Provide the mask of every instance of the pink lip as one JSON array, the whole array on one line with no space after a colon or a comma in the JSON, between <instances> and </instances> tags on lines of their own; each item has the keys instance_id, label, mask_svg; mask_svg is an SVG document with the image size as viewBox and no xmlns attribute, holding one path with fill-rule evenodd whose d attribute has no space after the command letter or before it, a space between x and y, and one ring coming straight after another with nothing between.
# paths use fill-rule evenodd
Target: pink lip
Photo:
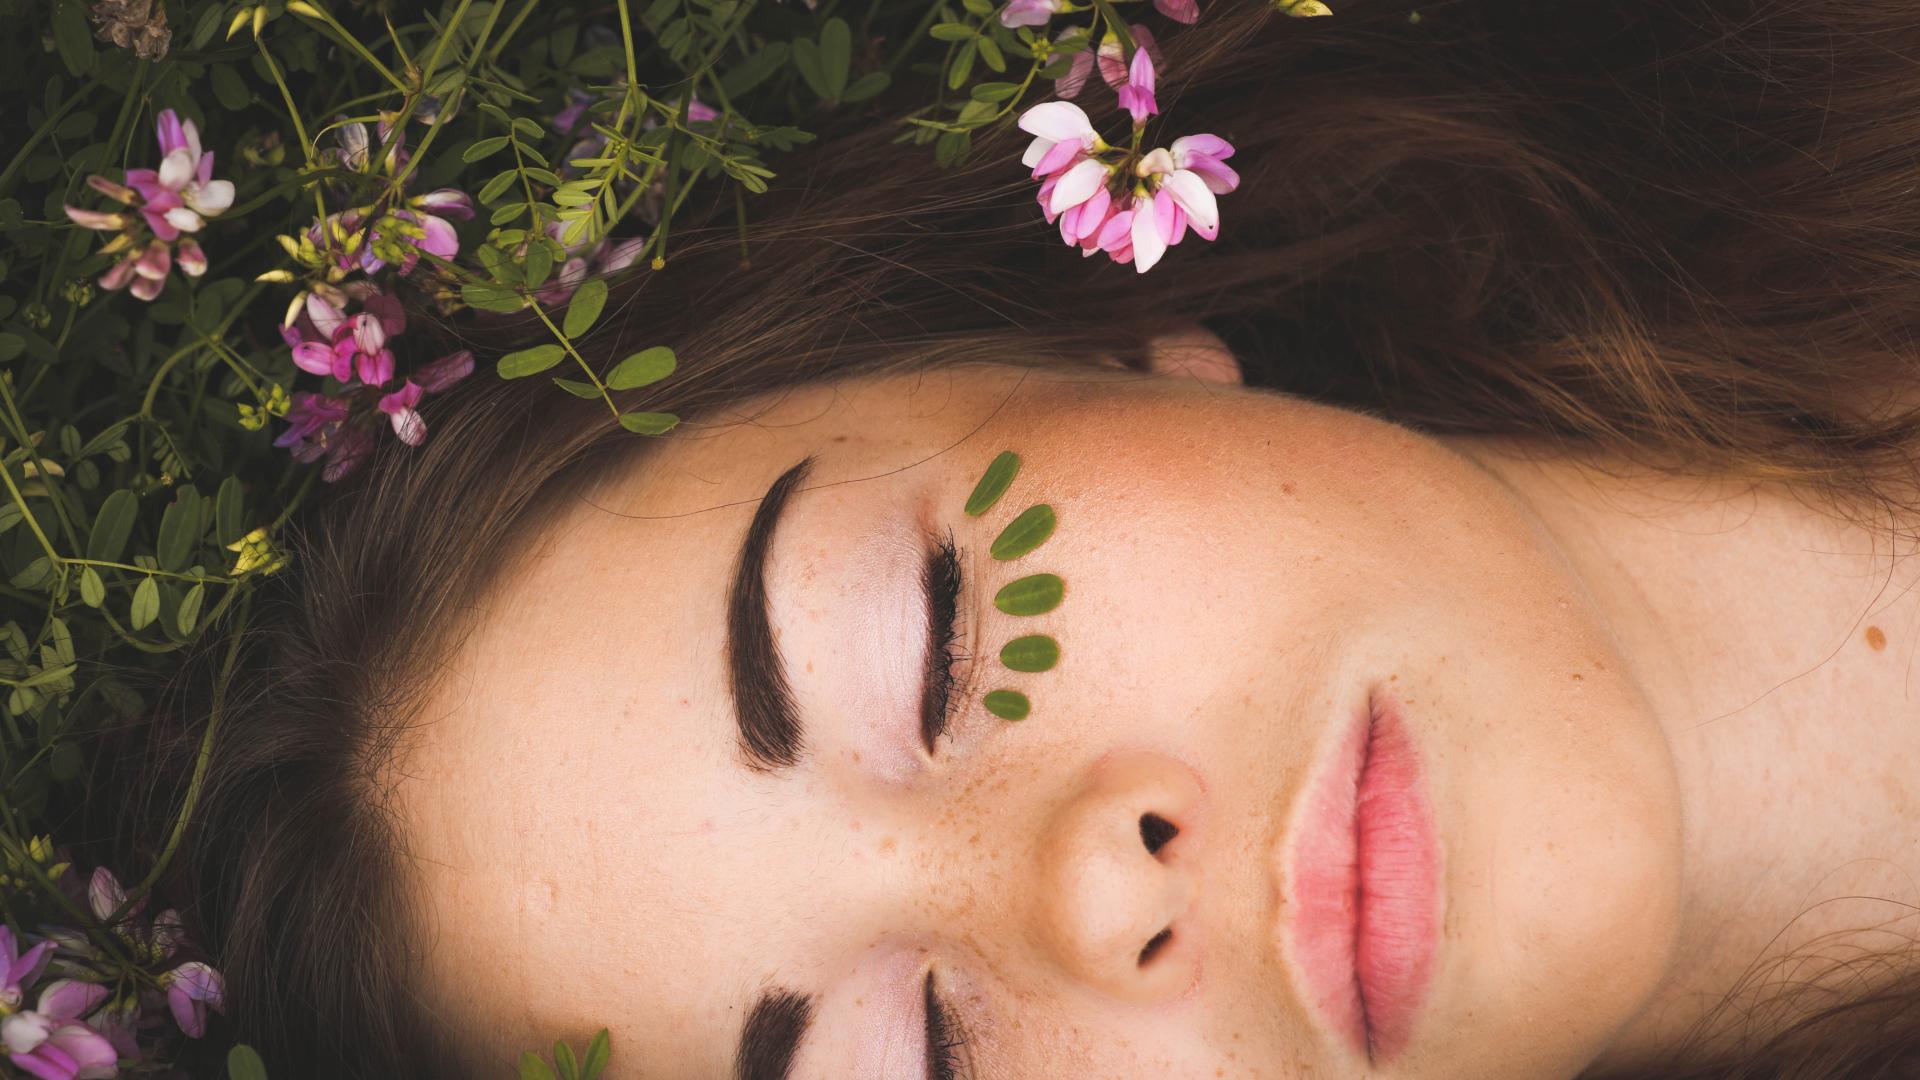
<instances>
[{"instance_id":1,"label":"pink lip","mask_svg":"<svg viewBox=\"0 0 1920 1080\"><path fill-rule=\"evenodd\" d=\"M1340 732L1336 756L1322 772L1304 808L1286 873L1293 909L1286 931L1287 942L1311 1005L1332 1030L1378 1066L1406 1047L1428 990L1440 927L1440 855L1420 761L1396 702L1380 694Z\"/></svg>"}]
</instances>

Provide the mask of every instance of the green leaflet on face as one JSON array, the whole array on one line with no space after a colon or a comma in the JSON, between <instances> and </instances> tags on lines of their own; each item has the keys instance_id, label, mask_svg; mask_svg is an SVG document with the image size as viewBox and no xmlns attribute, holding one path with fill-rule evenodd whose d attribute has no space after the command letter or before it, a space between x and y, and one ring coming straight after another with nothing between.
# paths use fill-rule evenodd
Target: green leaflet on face
<instances>
[{"instance_id":1,"label":"green leaflet on face","mask_svg":"<svg viewBox=\"0 0 1920 1080\"><path fill-rule=\"evenodd\" d=\"M1052 637L1045 635L1029 635L1016 638L1004 645L1000 655L1002 663L1010 669L1025 672L1042 672L1050 669L1057 663L1059 655L1059 645Z\"/></svg>"},{"instance_id":2,"label":"green leaflet on face","mask_svg":"<svg viewBox=\"0 0 1920 1080\"><path fill-rule=\"evenodd\" d=\"M1016 691L1006 690L998 690L987 693L984 697L983 702L988 711L1004 720L1015 721L1022 720L1029 714L1031 706L1026 696Z\"/></svg>"},{"instance_id":3,"label":"green leaflet on face","mask_svg":"<svg viewBox=\"0 0 1920 1080\"><path fill-rule=\"evenodd\" d=\"M970 516L978 516L992 507L1008 488L1018 472L1021 464L1020 458L1011 451L1003 451L989 465L965 504L965 513Z\"/></svg>"},{"instance_id":4,"label":"green leaflet on face","mask_svg":"<svg viewBox=\"0 0 1920 1080\"><path fill-rule=\"evenodd\" d=\"M1039 504L1027 509L1006 526L990 547L990 553L995 560L1006 561L1018 558L1032 551L1049 538L1054 531L1056 520L1052 506Z\"/></svg>"},{"instance_id":5,"label":"green leaflet on face","mask_svg":"<svg viewBox=\"0 0 1920 1080\"><path fill-rule=\"evenodd\" d=\"M1007 584L998 591L994 599L995 606L1005 614L1020 616L1039 615L1053 610L1063 600L1064 582L1059 576L1049 573L1042 573L1021 578Z\"/></svg>"}]
</instances>

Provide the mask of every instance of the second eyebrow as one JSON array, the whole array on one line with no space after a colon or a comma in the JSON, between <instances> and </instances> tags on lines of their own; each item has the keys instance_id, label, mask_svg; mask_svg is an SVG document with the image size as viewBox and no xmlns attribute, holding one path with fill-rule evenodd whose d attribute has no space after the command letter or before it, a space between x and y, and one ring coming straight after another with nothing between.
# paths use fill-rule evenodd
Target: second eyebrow
<instances>
[{"instance_id":1,"label":"second eyebrow","mask_svg":"<svg viewBox=\"0 0 1920 1080\"><path fill-rule=\"evenodd\" d=\"M748 767L765 773L793 767L801 760L805 748L801 720L773 637L765 570L777 526L788 499L809 473L815 459L810 455L780 475L769 488L746 531L728 601L727 661L742 754Z\"/></svg>"}]
</instances>

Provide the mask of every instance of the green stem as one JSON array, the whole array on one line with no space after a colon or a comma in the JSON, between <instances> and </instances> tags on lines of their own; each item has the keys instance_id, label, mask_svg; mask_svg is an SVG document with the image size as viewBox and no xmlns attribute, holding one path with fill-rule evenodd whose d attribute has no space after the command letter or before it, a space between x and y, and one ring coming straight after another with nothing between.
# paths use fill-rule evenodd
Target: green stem
<instances>
[{"instance_id":1,"label":"green stem","mask_svg":"<svg viewBox=\"0 0 1920 1080\"><path fill-rule=\"evenodd\" d=\"M238 624L231 631L228 650L214 688L211 710L200 744L194 771L184 802L166 843L154 864L136 889L129 892L127 900L109 921L117 921L141 897L147 894L163 874L181 841L201 794L212 754L213 741L223 721L226 689L237 659L251 605L251 596L242 603Z\"/></svg>"},{"instance_id":2,"label":"green stem","mask_svg":"<svg viewBox=\"0 0 1920 1080\"><path fill-rule=\"evenodd\" d=\"M308 4L323 23L345 44L376 69L378 73L403 94L409 93L409 87L397 77L329 13L316 5Z\"/></svg>"},{"instance_id":3,"label":"green stem","mask_svg":"<svg viewBox=\"0 0 1920 1080\"><path fill-rule=\"evenodd\" d=\"M282 73L265 42L256 34L254 41L280 92L302 148L304 161L309 171L316 166L313 147L310 141L300 114ZM326 214L322 193L316 186L313 190L317 215L320 220L325 220Z\"/></svg>"},{"instance_id":4,"label":"green stem","mask_svg":"<svg viewBox=\"0 0 1920 1080\"><path fill-rule=\"evenodd\" d=\"M537 4L538 0L526 0L518 13L508 25L502 37L494 46L487 58L490 63L497 62L501 53L512 40L526 19Z\"/></svg>"},{"instance_id":5,"label":"green stem","mask_svg":"<svg viewBox=\"0 0 1920 1080\"><path fill-rule=\"evenodd\" d=\"M575 361L600 393L603 399L609 406L616 418L620 415L618 407L613 403L605 384L601 382L591 368L575 349L572 342L551 320L538 303L530 297L527 303L555 338Z\"/></svg>"}]
</instances>

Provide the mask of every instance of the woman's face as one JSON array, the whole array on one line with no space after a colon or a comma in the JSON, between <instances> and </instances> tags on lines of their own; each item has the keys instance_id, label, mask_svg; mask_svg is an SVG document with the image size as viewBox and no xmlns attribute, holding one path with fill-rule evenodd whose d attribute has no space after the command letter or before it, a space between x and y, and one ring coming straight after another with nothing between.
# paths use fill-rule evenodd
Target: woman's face
<instances>
[{"instance_id":1,"label":"woman's face","mask_svg":"<svg viewBox=\"0 0 1920 1080\"><path fill-rule=\"evenodd\" d=\"M1459 452L1393 425L1225 382L1109 370L1060 372L1007 367L834 382L757 403L750 420L683 433L550 523L494 593L475 599L479 629L454 658L397 775L400 811L429 924L422 940L432 998L502 1053L611 1027L616 1075L937 1079L949 1054L977 1077L1570 1077L1639 1009L1667 968L1679 908L1679 808L1666 743L1576 580L1515 498ZM1435 941L1423 995L1395 983L1388 944L1361 959L1378 984L1353 990L1384 1029L1373 1065L1333 1018L1323 967L1350 963L1355 947L1311 894L1353 864L1309 824L1375 709L1392 714L1406 741L1392 781L1432 815L1432 893L1397 882L1391 853L1368 901L1375 938L1429 935ZM960 579L951 727L927 724L928 661L942 650L948 540ZM1039 572L1059 575L1065 597L1045 614L1007 615L993 601L1002 585ZM1041 502L1058 518L1050 539L1012 562L988 554L1006 523ZM978 478L1005 449L1023 461L1010 489L980 517L962 510ZM1057 665L1027 674L1002 664L1003 644L1036 633L1058 641ZM1014 722L987 711L985 693L1021 692L1031 713ZM805 459L775 514L761 512L770 487ZM763 568L741 553L750 530L762 533Z\"/></svg>"}]
</instances>

